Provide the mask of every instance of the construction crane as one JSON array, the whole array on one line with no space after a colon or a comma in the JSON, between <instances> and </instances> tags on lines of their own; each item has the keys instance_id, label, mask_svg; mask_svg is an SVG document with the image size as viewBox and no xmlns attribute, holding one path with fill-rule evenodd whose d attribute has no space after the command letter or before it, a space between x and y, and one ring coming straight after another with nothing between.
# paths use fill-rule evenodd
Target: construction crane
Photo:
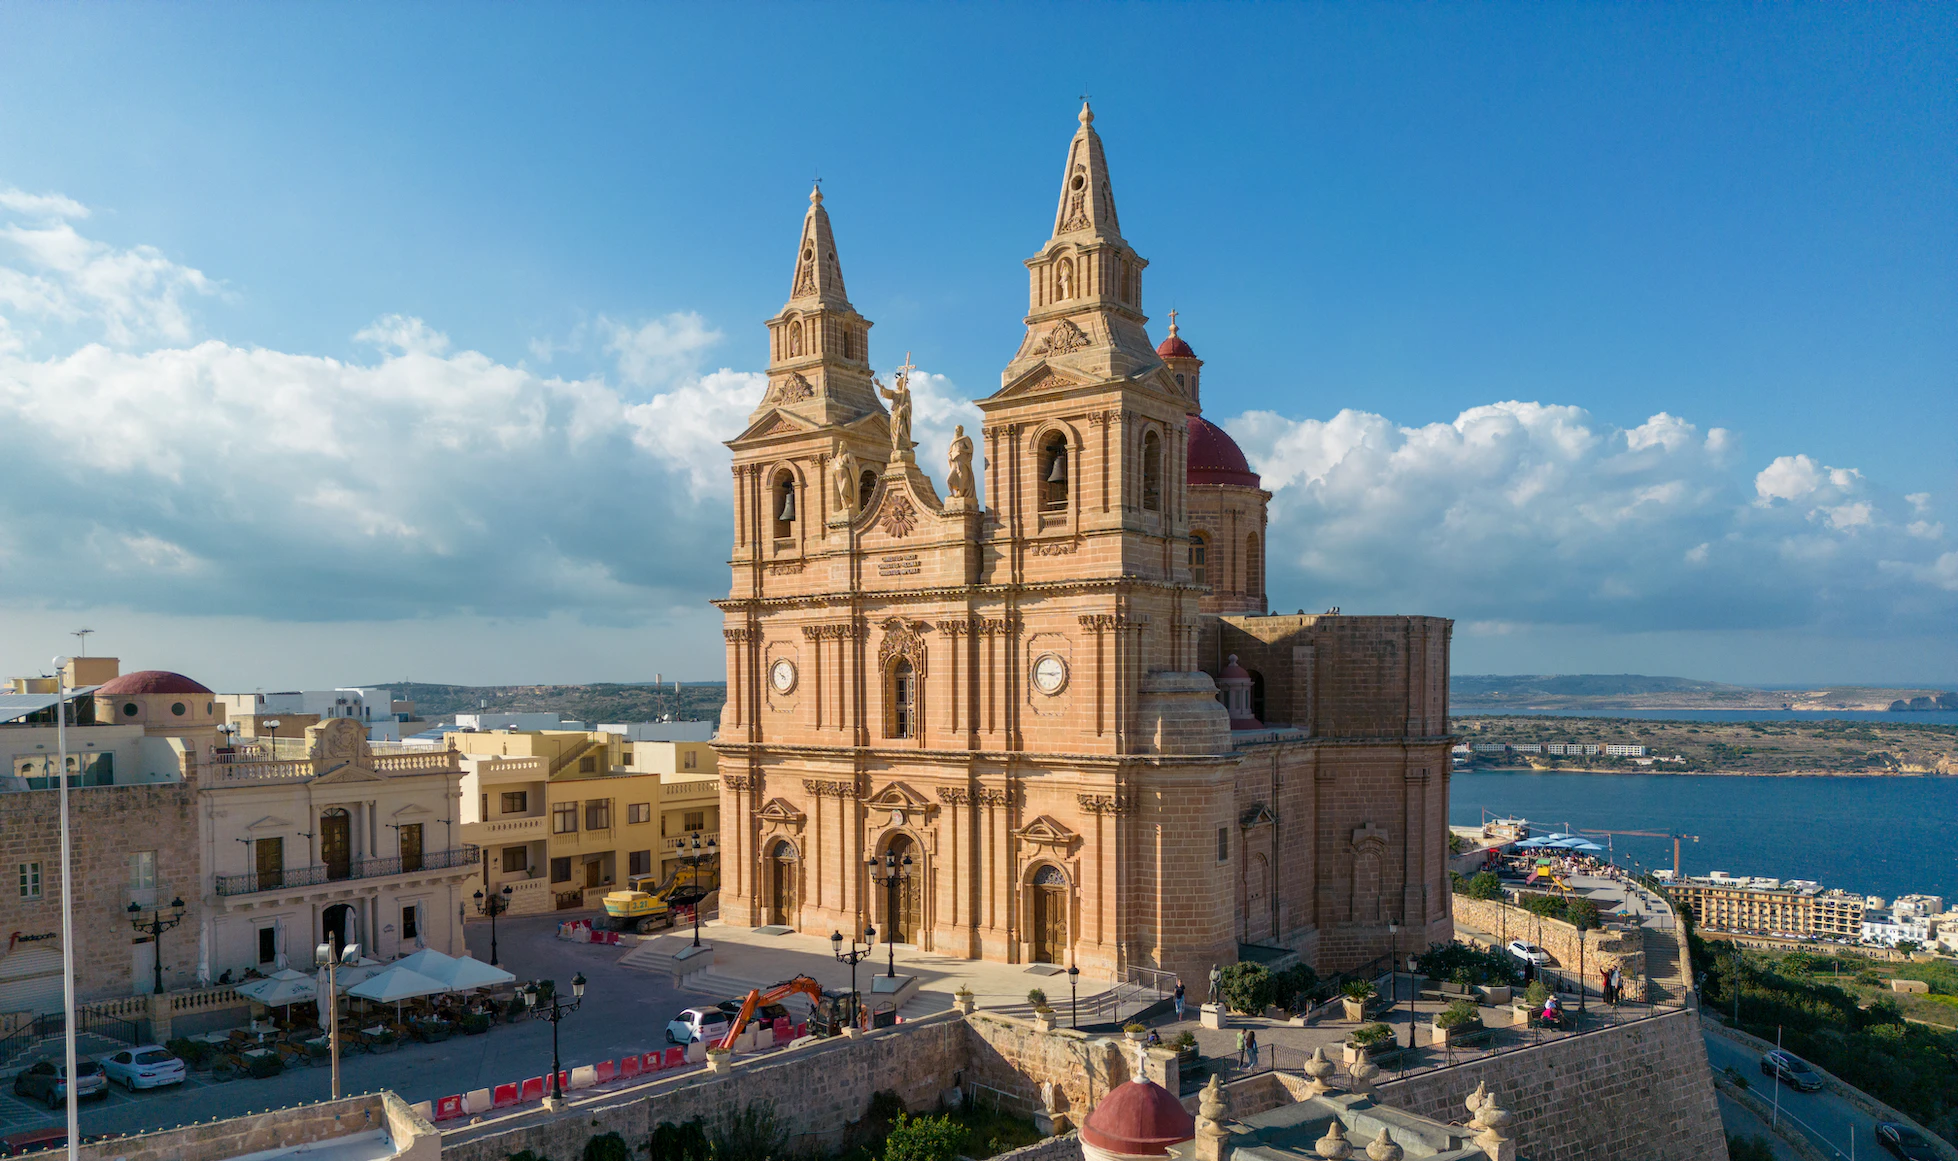
<instances>
[{"instance_id":1,"label":"construction crane","mask_svg":"<svg viewBox=\"0 0 1958 1161\"><path fill-rule=\"evenodd\" d=\"M818 982L808 976L797 976L764 992L758 989L750 992L720 1045L722 1049L731 1050L749 1020L760 1005L776 1002L791 994L800 993L809 997L814 1005L823 1001L823 992Z\"/></svg>"},{"instance_id":2,"label":"construction crane","mask_svg":"<svg viewBox=\"0 0 1958 1161\"><path fill-rule=\"evenodd\" d=\"M1682 840L1689 840L1696 843L1700 841L1699 836L1667 831L1663 832L1643 830L1593 830L1586 833L1629 836L1670 838L1673 843L1673 872L1675 879L1679 878L1681 867L1681 850Z\"/></svg>"}]
</instances>

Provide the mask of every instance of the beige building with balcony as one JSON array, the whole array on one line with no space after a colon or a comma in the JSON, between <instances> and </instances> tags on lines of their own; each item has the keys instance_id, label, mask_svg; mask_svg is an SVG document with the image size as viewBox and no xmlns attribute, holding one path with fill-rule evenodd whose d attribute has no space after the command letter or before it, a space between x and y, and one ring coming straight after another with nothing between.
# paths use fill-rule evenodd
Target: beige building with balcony
<instances>
[{"instance_id":1,"label":"beige building with balcony","mask_svg":"<svg viewBox=\"0 0 1958 1161\"><path fill-rule=\"evenodd\" d=\"M603 731L494 731L449 733L463 763L462 832L464 841L483 847L482 882L487 893L511 887L511 914L598 907L604 894L643 874L671 875L688 837L698 831L704 843L717 829L719 787L713 750L704 742L634 742Z\"/></svg>"}]
</instances>

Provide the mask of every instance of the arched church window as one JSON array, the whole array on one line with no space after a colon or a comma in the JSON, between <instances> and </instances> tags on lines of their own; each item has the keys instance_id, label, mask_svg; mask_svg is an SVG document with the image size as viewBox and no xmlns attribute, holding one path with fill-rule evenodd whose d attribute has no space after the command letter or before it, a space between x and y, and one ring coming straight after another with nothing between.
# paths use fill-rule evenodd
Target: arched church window
<instances>
[{"instance_id":1,"label":"arched church window","mask_svg":"<svg viewBox=\"0 0 1958 1161\"><path fill-rule=\"evenodd\" d=\"M1189 562L1191 581L1194 585L1208 586L1207 571L1207 541L1202 534L1192 534L1190 539Z\"/></svg>"},{"instance_id":2,"label":"arched church window","mask_svg":"<svg viewBox=\"0 0 1958 1161\"><path fill-rule=\"evenodd\" d=\"M796 514L795 480L790 472L783 470L775 477L772 493L773 534L777 538L787 538L793 535L793 525Z\"/></svg>"},{"instance_id":3,"label":"arched church window","mask_svg":"<svg viewBox=\"0 0 1958 1161\"><path fill-rule=\"evenodd\" d=\"M867 468L861 474L859 482L858 499L859 512L867 510L872 493L878 481L878 471L873 468Z\"/></svg>"},{"instance_id":4,"label":"arched church window","mask_svg":"<svg viewBox=\"0 0 1958 1161\"><path fill-rule=\"evenodd\" d=\"M1067 887L1067 881L1064 873L1057 867L1051 864L1044 864L1036 871L1031 884L1037 887Z\"/></svg>"},{"instance_id":5,"label":"arched church window","mask_svg":"<svg viewBox=\"0 0 1958 1161\"><path fill-rule=\"evenodd\" d=\"M1157 432L1149 431L1144 435L1142 457L1142 507L1148 511L1160 511L1162 507L1162 442Z\"/></svg>"},{"instance_id":6,"label":"arched church window","mask_svg":"<svg viewBox=\"0 0 1958 1161\"><path fill-rule=\"evenodd\" d=\"M908 659L900 658L893 664L890 673L890 708L888 738L913 738L916 722L917 692L917 680L914 668Z\"/></svg>"},{"instance_id":7,"label":"arched church window","mask_svg":"<svg viewBox=\"0 0 1958 1161\"><path fill-rule=\"evenodd\" d=\"M1043 441L1039 459L1041 510L1055 512L1067 510L1069 497L1070 468L1066 437L1063 433L1054 432Z\"/></svg>"},{"instance_id":8,"label":"arched church window","mask_svg":"<svg viewBox=\"0 0 1958 1161\"><path fill-rule=\"evenodd\" d=\"M1263 591L1263 562L1259 537L1255 532L1247 537L1245 552L1245 571L1244 590L1248 595L1255 596L1261 595Z\"/></svg>"}]
</instances>

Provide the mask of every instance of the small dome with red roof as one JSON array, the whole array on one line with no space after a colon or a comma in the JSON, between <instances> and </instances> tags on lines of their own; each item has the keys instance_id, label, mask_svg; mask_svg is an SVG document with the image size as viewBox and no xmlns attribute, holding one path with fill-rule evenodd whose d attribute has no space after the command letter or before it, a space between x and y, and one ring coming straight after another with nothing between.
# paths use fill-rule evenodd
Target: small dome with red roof
<instances>
[{"instance_id":1,"label":"small dome with red roof","mask_svg":"<svg viewBox=\"0 0 1958 1161\"><path fill-rule=\"evenodd\" d=\"M1166 1157L1171 1146L1195 1138L1195 1120L1179 1101L1162 1086L1140 1075L1116 1087L1093 1110L1082 1125L1080 1138L1091 1158L1096 1152L1123 1157Z\"/></svg>"},{"instance_id":2,"label":"small dome with red roof","mask_svg":"<svg viewBox=\"0 0 1958 1161\"><path fill-rule=\"evenodd\" d=\"M144 670L121 675L102 685L94 691L97 696L114 696L168 694L211 694L211 690L195 680L174 672L157 670Z\"/></svg>"},{"instance_id":3,"label":"small dome with red roof","mask_svg":"<svg viewBox=\"0 0 1958 1161\"><path fill-rule=\"evenodd\" d=\"M1262 480L1250 467L1244 454L1232 438L1222 429L1197 415L1190 415L1186 426L1189 434L1187 477L1188 484L1222 484L1259 488Z\"/></svg>"},{"instance_id":4,"label":"small dome with red roof","mask_svg":"<svg viewBox=\"0 0 1958 1161\"><path fill-rule=\"evenodd\" d=\"M1167 336L1156 349L1156 353L1163 358L1195 358L1196 354L1187 342L1180 337L1178 325L1176 319L1177 312L1173 310L1169 312L1170 325Z\"/></svg>"}]
</instances>

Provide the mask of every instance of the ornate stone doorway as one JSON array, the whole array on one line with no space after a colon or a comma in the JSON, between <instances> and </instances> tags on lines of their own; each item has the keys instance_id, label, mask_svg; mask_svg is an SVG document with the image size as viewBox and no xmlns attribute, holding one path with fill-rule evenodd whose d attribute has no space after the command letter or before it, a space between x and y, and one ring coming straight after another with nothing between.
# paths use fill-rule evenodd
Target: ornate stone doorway
<instances>
[{"instance_id":1,"label":"ornate stone doorway","mask_svg":"<svg viewBox=\"0 0 1958 1161\"><path fill-rule=\"evenodd\" d=\"M1063 963L1067 944L1068 888L1065 876L1058 867L1044 865L1035 873L1031 886L1032 963Z\"/></svg>"},{"instance_id":2,"label":"ornate stone doorway","mask_svg":"<svg viewBox=\"0 0 1958 1161\"><path fill-rule=\"evenodd\" d=\"M769 899L768 922L775 925L793 925L798 907L796 895L798 859L795 849L787 840L778 840L771 851L769 871Z\"/></svg>"},{"instance_id":3,"label":"ornate stone doorway","mask_svg":"<svg viewBox=\"0 0 1958 1161\"><path fill-rule=\"evenodd\" d=\"M347 810L335 807L322 812L319 823L321 859L330 880L341 880L351 877L351 816Z\"/></svg>"}]
</instances>

